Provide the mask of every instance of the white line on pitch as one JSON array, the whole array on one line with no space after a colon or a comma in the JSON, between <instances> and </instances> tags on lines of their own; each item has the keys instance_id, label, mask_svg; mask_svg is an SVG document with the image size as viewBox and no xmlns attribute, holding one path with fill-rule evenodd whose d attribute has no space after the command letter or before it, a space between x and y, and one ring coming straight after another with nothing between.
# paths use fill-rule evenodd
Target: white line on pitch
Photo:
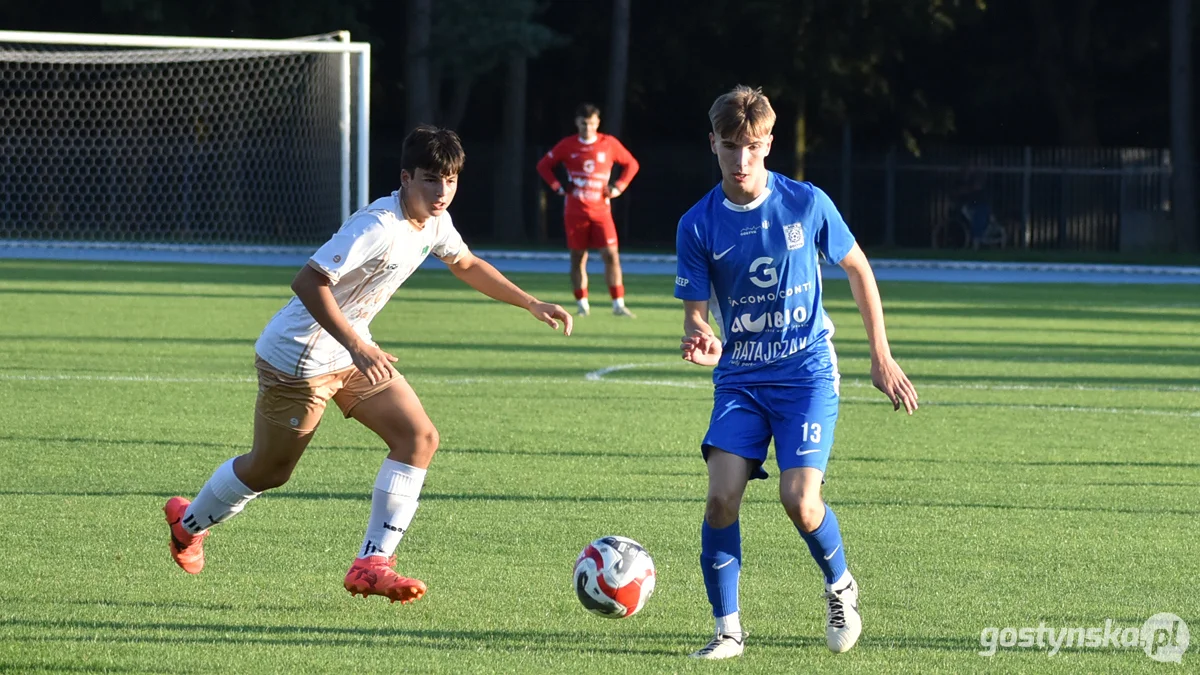
<instances>
[{"instance_id":1,"label":"white line on pitch","mask_svg":"<svg viewBox=\"0 0 1200 675\"><path fill-rule=\"evenodd\" d=\"M592 381L600 381L607 375L616 372L625 370L650 367L661 368L676 365L678 361L672 361L668 362L640 363L623 364L611 366L592 371L585 374L585 380Z\"/></svg>"},{"instance_id":2,"label":"white line on pitch","mask_svg":"<svg viewBox=\"0 0 1200 675\"><path fill-rule=\"evenodd\" d=\"M1103 414L1144 415L1200 419L1200 411L1184 411L1136 408L1116 408L1039 404L956 402L939 402L926 400L926 405L945 407L980 407L1049 412L1069 412ZM217 377L202 378L198 377L91 375L60 374L55 375L0 374L0 380L15 381L84 381L130 383L190 383L245 384L254 382L253 378ZM430 384L481 384L485 383L508 384L518 383L557 384L570 384L579 383L578 379L569 378L507 377L500 376L459 378L418 377L416 382ZM598 377L587 381L607 384L653 386L662 386L692 389L712 389L709 383L665 380L603 379ZM877 397L841 396L841 401L848 403L881 403L884 399ZM1004 389L998 386L984 385L980 386L940 384L935 387L949 389ZM849 385L856 388L868 388L868 384L856 382ZM1107 391L1102 388L1089 388L1088 391ZM1063 387L1044 387L1043 389L1063 389ZM630 369L631 363L622 369Z\"/></svg>"}]
</instances>

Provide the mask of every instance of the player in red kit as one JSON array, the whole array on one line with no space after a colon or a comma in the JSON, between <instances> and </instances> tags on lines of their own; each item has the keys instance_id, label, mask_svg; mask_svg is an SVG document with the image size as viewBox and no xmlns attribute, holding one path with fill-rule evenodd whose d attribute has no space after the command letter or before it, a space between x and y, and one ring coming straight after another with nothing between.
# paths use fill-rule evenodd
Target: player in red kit
<instances>
[{"instance_id":1,"label":"player in red kit","mask_svg":"<svg viewBox=\"0 0 1200 675\"><path fill-rule=\"evenodd\" d=\"M537 163L537 170L553 191L565 197L564 216L567 243L571 256L571 278L580 317L590 314L586 265L588 249L599 249L605 265L605 277L613 302L613 315L632 318L634 314L625 306L622 274L619 260L617 234L611 211L610 200L622 194L639 169L639 163L615 137L597 132L600 123L599 108L590 104L583 104L577 109L575 119L578 135L564 138ZM561 164L565 168L571 185L565 188L554 175L554 168ZM623 170L619 180L613 183L611 177L614 164L622 166Z\"/></svg>"}]
</instances>

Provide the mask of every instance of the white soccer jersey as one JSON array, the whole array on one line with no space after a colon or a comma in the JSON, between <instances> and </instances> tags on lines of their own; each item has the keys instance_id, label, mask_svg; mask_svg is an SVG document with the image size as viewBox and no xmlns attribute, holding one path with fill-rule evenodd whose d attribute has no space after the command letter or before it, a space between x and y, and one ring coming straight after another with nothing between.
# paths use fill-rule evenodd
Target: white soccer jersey
<instances>
[{"instance_id":1,"label":"white soccer jersey","mask_svg":"<svg viewBox=\"0 0 1200 675\"><path fill-rule=\"evenodd\" d=\"M366 341L372 342L369 324L403 282L408 279L430 253L448 263L456 262L468 251L448 212L430 220L422 230L417 230L404 216L400 198L397 192L373 202L350 217L330 240L314 253L307 264L331 279L331 289L338 306L355 331ZM282 372L307 379L353 366L349 352L320 326L296 296L269 321L256 343L256 354Z\"/></svg>"}]
</instances>

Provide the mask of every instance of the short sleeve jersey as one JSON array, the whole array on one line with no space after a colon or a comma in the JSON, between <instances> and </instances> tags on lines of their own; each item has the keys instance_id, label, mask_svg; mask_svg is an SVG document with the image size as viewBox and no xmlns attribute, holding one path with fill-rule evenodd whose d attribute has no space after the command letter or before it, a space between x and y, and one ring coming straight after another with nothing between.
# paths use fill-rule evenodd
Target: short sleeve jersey
<instances>
[{"instance_id":1,"label":"short sleeve jersey","mask_svg":"<svg viewBox=\"0 0 1200 675\"><path fill-rule=\"evenodd\" d=\"M417 230L405 217L398 192L375 201L349 218L332 238L312 255L308 265L330 279L332 292L339 308L358 335L371 343L370 323L402 283L431 255L448 262L455 262L468 252L448 213L430 220L423 229ZM313 377L350 367L353 363L347 350L320 326L298 298L294 297L269 322L255 344L256 353L275 368L298 377Z\"/></svg>"},{"instance_id":2,"label":"short sleeve jersey","mask_svg":"<svg viewBox=\"0 0 1200 675\"><path fill-rule=\"evenodd\" d=\"M685 214L678 225L676 298L693 301L706 300L721 330L723 354L713 374L716 386L758 384L799 385L838 378L835 353L830 342L834 327L823 307L820 257L838 264L856 242L829 196L815 186L770 172L765 191L750 204L738 205L727 200L719 184Z\"/></svg>"},{"instance_id":3,"label":"short sleeve jersey","mask_svg":"<svg viewBox=\"0 0 1200 675\"><path fill-rule=\"evenodd\" d=\"M566 188L568 203L587 212L603 212L610 209L608 187L614 164L622 165L625 169L620 179L622 186L627 185L639 170L639 165L631 154L617 138L606 134L597 134L596 141L584 142L577 136L566 137L553 147L539 164L539 172L552 185L558 183L549 168L562 163L572 184Z\"/></svg>"}]
</instances>

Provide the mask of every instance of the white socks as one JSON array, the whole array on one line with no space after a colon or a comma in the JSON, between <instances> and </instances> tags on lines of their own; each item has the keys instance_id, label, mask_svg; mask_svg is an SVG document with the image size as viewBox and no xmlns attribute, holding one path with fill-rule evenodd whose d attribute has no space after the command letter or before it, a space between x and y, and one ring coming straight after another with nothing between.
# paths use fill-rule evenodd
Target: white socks
<instances>
[{"instance_id":1,"label":"white socks","mask_svg":"<svg viewBox=\"0 0 1200 675\"><path fill-rule=\"evenodd\" d=\"M625 307L624 297L620 297L622 298L617 298L613 300L613 306L614 310L620 309Z\"/></svg>"},{"instance_id":2,"label":"white socks","mask_svg":"<svg viewBox=\"0 0 1200 675\"><path fill-rule=\"evenodd\" d=\"M188 508L182 521L182 526L193 534L197 534L240 513L248 502L260 494L250 489L238 479L233 469L233 458L218 467Z\"/></svg>"},{"instance_id":3,"label":"white socks","mask_svg":"<svg viewBox=\"0 0 1200 675\"><path fill-rule=\"evenodd\" d=\"M743 632L740 623L739 613L735 612L726 616L716 618L716 631L718 634L734 636L740 639Z\"/></svg>"},{"instance_id":4,"label":"white socks","mask_svg":"<svg viewBox=\"0 0 1200 675\"><path fill-rule=\"evenodd\" d=\"M588 298L580 298L577 302L578 309L583 312L586 313L590 312L590 306Z\"/></svg>"},{"instance_id":5,"label":"white socks","mask_svg":"<svg viewBox=\"0 0 1200 675\"><path fill-rule=\"evenodd\" d=\"M376 556L391 557L414 516L419 503L418 499L427 470L385 458L377 477L373 493L371 514L359 557Z\"/></svg>"},{"instance_id":6,"label":"white socks","mask_svg":"<svg viewBox=\"0 0 1200 675\"><path fill-rule=\"evenodd\" d=\"M390 557L395 550L414 516L418 505L418 499L427 471L385 458L377 477L373 493L371 514L363 544L359 557L376 555ZM260 494L247 487L236 475L233 469L234 460L230 459L218 467L188 508L181 525L192 534L197 534L240 513L249 502Z\"/></svg>"},{"instance_id":7,"label":"white socks","mask_svg":"<svg viewBox=\"0 0 1200 675\"><path fill-rule=\"evenodd\" d=\"M852 580L848 568L831 584L826 584L826 591L839 591L849 586Z\"/></svg>"}]
</instances>

